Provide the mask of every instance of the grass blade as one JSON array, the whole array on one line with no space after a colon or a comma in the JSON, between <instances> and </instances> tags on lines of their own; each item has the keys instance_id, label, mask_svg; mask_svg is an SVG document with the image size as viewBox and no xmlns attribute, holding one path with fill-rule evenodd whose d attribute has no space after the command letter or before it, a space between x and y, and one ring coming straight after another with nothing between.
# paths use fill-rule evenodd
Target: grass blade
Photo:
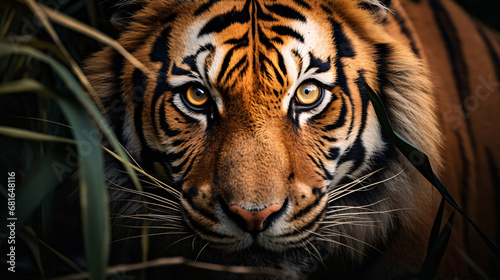
<instances>
[{"instance_id":1,"label":"grass blade","mask_svg":"<svg viewBox=\"0 0 500 280\"><path fill-rule=\"evenodd\" d=\"M52 97L60 107L72 127L72 133L77 143L79 180L80 188L80 202L82 213L83 234L86 258L92 275L92 279L105 279L106 270L109 252L110 228L107 193L104 177L104 171L102 149L96 133L97 129L92 120L83 107L75 101L70 99L63 95L52 92L36 81L30 80L22 80L8 83L2 91L10 90L14 92L20 92L28 90L44 96ZM72 169L66 164L60 164L60 172L54 172L53 168L58 159L52 158L58 153L50 153L45 156L45 162L35 171L35 176L27 180L24 188L19 191L19 205L27 205L24 209L18 211L19 219L25 220L41 201L43 196L62 182L61 173ZM29 192L34 188L38 187L38 182L46 182L43 194L33 197L36 193ZM35 52L36 55L50 63L56 63L52 58L43 56L43 54ZM61 65L60 74L72 76ZM59 149L55 152L60 152L65 149Z\"/></svg>"},{"instance_id":2,"label":"grass blade","mask_svg":"<svg viewBox=\"0 0 500 280\"><path fill-rule=\"evenodd\" d=\"M423 264L419 275L417 280L430 280L435 279L435 276L442 258L445 252L451 236L453 223L454 220L455 210L451 215L438 237L429 249L429 251Z\"/></svg>"},{"instance_id":3,"label":"grass blade","mask_svg":"<svg viewBox=\"0 0 500 280\"><path fill-rule=\"evenodd\" d=\"M129 161L129 157L120 145L106 121L92 102L88 98L85 93L71 73L58 62L49 56L31 47L14 45L7 43L0 43L0 56L15 54L21 54L33 57L46 63L53 68L56 73L61 77L67 87L73 92L84 107L96 122L114 150L116 151L119 156ZM125 169L131 178L132 181L138 190L143 190L134 170L129 165L124 164Z\"/></svg>"},{"instance_id":4,"label":"grass blade","mask_svg":"<svg viewBox=\"0 0 500 280\"><path fill-rule=\"evenodd\" d=\"M497 259L500 259L500 247L488 237L484 233L463 210L458 204L442 182L434 173L430 164L428 157L411 143L405 139L392 129L391 125L384 106L379 96L365 83L365 87L369 94L370 99L374 108L383 131L400 151L424 177L440 192L444 199L470 223L489 247Z\"/></svg>"}]
</instances>

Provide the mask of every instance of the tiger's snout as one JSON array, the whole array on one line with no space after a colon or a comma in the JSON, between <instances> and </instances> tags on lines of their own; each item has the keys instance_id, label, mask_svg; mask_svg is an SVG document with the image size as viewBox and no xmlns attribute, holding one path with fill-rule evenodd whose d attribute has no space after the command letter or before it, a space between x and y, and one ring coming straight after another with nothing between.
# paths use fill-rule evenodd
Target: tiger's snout
<instances>
[{"instance_id":1,"label":"tiger's snout","mask_svg":"<svg viewBox=\"0 0 500 280\"><path fill-rule=\"evenodd\" d=\"M285 212L283 211L286 207L286 203L283 208L282 205L273 204L268 206L261 209L254 208L250 210L248 210L237 205L232 205L226 208L229 210L228 215L230 217L244 230L255 235L263 231L269 227L273 221L280 217Z\"/></svg>"}]
</instances>

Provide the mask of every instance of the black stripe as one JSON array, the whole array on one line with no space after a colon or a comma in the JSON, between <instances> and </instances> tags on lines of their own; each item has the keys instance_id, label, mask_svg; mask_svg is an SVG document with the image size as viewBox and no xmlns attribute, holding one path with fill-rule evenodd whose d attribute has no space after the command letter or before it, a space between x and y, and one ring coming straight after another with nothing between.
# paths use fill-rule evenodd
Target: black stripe
<instances>
[{"instance_id":1,"label":"black stripe","mask_svg":"<svg viewBox=\"0 0 500 280\"><path fill-rule=\"evenodd\" d=\"M249 43L248 30L241 38L231 39L226 40L224 43L225 44L241 45L248 46Z\"/></svg>"},{"instance_id":2,"label":"black stripe","mask_svg":"<svg viewBox=\"0 0 500 280\"><path fill-rule=\"evenodd\" d=\"M346 97L342 96L343 101L341 104L340 113L339 111L339 116L335 122L326 126L322 128L322 131L327 132L331 132L331 131L336 129L345 125L346 121L347 111L347 106L345 102L345 98Z\"/></svg>"},{"instance_id":3,"label":"black stripe","mask_svg":"<svg viewBox=\"0 0 500 280\"><path fill-rule=\"evenodd\" d=\"M461 177L460 182L463 187L460 192L460 199L463 203L462 207L467 213L467 204L466 202L470 188L469 182L470 172L471 166L465 150L464 141L462 137L458 131L454 131L458 144L460 158L460 162L462 163Z\"/></svg>"},{"instance_id":4,"label":"black stripe","mask_svg":"<svg viewBox=\"0 0 500 280\"><path fill-rule=\"evenodd\" d=\"M310 62L310 63L305 72L306 72L313 68L317 68L318 69L314 72L317 73L323 73L329 71L331 68L331 60L332 59L328 58L328 61L323 61L320 59L315 57L312 53L313 52L309 52Z\"/></svg>"},{"instance_id":5,"label":"black stripe","mask_svg":"<svg viewBox=\"0 0 500 280\"><path fill-rule=\"evenodd\" d=\"M330 17L330 21L331 27L333 31L334 41L338 52L337 56L340 57L351 57L355 56L355 53L350 40L349 39L345 34L343 30L343 26L338 22Z\"/></svg>"},{"instance_id":6,"label":"black stripe","mask_svg":"<svg viewBox=\"0 0 500 280\"><path fill-rule=\"evenodd\" d=\"M292 1L301 6L304 8L309 9L311 9L311 6L304 1L302 0L292 0Z\"/></svg>"},{"instance_id":7,"label":"black stripe","mask_svg":"<svg viewBox=\"0 0 500 280\"><path fill-rule=\"evenodd\" d=\"M175 140L171 145L172 147L176 147L181 145L186 142L186 139L177 139L179 140Z\"/></svg>"},{"instance_id":8,"label":"black stripe","mask_svg":"<svg viewBox=\"0 0 500 280\"><path fill-rule=\"evenodd\" d=\"M278 65L283 75L284 76L288 75L287 74L286 66L285 65L284 60L278 49L272 44L270 39L266 36L259 25L257 25L257 30L259 38L259 42L264 45L267 49L275 51L277 55L278 61ZM276 74L276 75L279 80L283 80L283 78L278 76L280 74ZM254 43L254 52L252 53L256 53L255 49L256 47ZM255 66L255 62L256 56L254 56L254 64ZM279 31L281 27L278 27L277 31ZM263 70L263 67L261 64L261 70ZM282 82L280 82L281 85L285 84ZM262 61L261 57L258 58ZM264 71L268 72L265 68ZM275 67L275 73L277 73Z\"/></svg>"},{"instance_id":9,"label":"black stripe","mask_svg":"<svg viewBox=\"0 0 500 280\"><path fill-rule=\"evenodd\" d=\"M195 55L191 55L184 58L182 62L184 64L188 65L191 71L196 72L197 70L196 59L198 54L203 50L204 50L205 46L204 46L200 48ZM177 67L176 66L175 62L173 67Z\"/></svg>"},{"instance_id":10,"label":"black stripe","mask_svg":"<svg viewBox=\"0 0 500 280\"><path fill-rule=\"evenodd\" d=\"M282 86L284 86L284 78L275 66L273 62L268 59L262 52L259 52L259 60L261 67L261 71L266 72L264 73L271 74L267 71L266 64L272 68L274 72L275 76L277 80L280 84Z\"/></svg>"},{"instance_id":11,"label":"black stripe","mask_svg":"<svg viewBox=\"0 0 500 280\"><path fill-rule=\"evenodd\" d=\"M331 147L328 152L328 155L326 157L327 160L334 160L338 158L340 154L340 152L339 148L335 147Z\"/></svg>"},{"instance_id":12,"label":"black stripe","mask_svg":"<svg viewBox=\"0 0 500 280\"><path fill-rule=\"evenodd\" d=\"M189 173L193 166L196 161L197 157L197 155L194 155L192 158L192 159L187 167L185 171L182 175L183 178L187 178L186 177Z\"/></svg>"},{"instance_id":13,"label":"black stripe","mask_svg":"<svg viewBox=\"0 0 500 280\"><path fill-rule=\"evenodd\" d=\"M202 234L206 235L221 239L225 239L229 238L229 236L223 235L216 232L210 230L203 226L197 222L193 220L191 216L189 216L189 222L193 228L198 230L198 231L204 233ZM228 245L225 243L219 243L212 241L210 241L210 244L214 245L217 244L222 244L226 246ZM213 222L215 223L219 222L217 221Z\"/></svg>"},{"instance_id":14,"label":"black stripe","mask_svg":"<svg viewBox=\"0 0 500 280\"><path fill-rule=\"evenodd\" d=\"M214 5L219 2L221 1L219 0L211 0L206 3L202 5L194 12L194 16L198 16L203 13L207 11Z\"/></svg>"},{"instance_id":15,"label":"black stripe","mask_svg":"<svg viewBox=\"0 0 500 280\"><path fill-rule=\"evenodd\" d=\"M338 160L338 165L348 161L353 161L353 165L349 172L353 172L359 168L365 161L366 154L366 150L363 144L362 136L364 132L366 125L367 118L367 114L369 103L368 93L364 85L364 80L362 71L360 70L358 73L358 77L355 82L358 88L359 94L361 98L361 110L362 108L361 117L361 123L355 141L347 153L346 153Z\"/></svg>"},{"instance_id":16,"label":"black stripe","mask_svg":"<svg viewBox=\"0 0 500 280\"><path fill-rule=\"evenodd\" d=\"M417 48L416 44L416 40L412 31L409 27L406 20L399 12L395 11L393 14L397 22L400 27L401 32L408 38L412 50L417 56L417 57L421 58L420 50Z\"/></svg>"},{"instance_id":17,"label":"black stripe","mask_svg":"<svg viewBox=\"0 0 500 280\"><path fill-rule=\"evenodd\" d=\"M320 5L320 6L323 11L327 14L329 15L333 14L333 11L327 6L323 4Z\"/></svg>"},{"instance_id":18,"label":"black stripe","mask_svg":"<svg viewBox=\"0 0 500 280\"><path fill-rule=\"evenodd\" d=\"M248 0L242 10L243 11L236 11L234 10L228 13L223 14L217 16L213 18L202 28L198 34L198 37L209 34L214 33L218 33L222 31L228 27L236 23L245 23L250 21L250 15L249 8L250 0Z\"/></svg>"},{"instance_id":19,"label":"black stripe","mask_svg":"<svg viewBox=\"0 0 500 280\"><path fill-rule=\"evenodd\" d=\"M196 203L193 201L193 197L195 197L199 195L198 190L196 187L192 187L187 191L182 190L182 197L192 208L194 210L205 217L206 218L210 220L214 223L218 223L219 221L216 216L206 210L200 205ZM190 217L193 215L187 215Z\"/></svg>"},{"instance_id":20,"label":"black stripe","mask_svg":"<svg viewBox=\"0 0 500 280\"><path fill-rule=\"evenodd\" d=\"M144 168L147 170L151 170L153 167L153 162L159 157L151 148L147 143L144 133L142 117L144 106L144 94L147 87L147 79L143 75L142 71L135 69L132 76L133 88L133 93L135 101L134 120L136 134L138 137L141 144L141 149L140 154L142 166Z\"/></svg>"},{"instance_id":21,"label":"black stripe","mask_svg":"<svg viewBox=\"0 0 500 280\"><path fill-rule=\"evenodd\" d=\"M142 114L144 106L144 95L147 85L147 79L145 79L142 73L139 69L135 69L132 76L133 90L133 95L138 99L135 103L134 110L134 121L137 134L142 145L143 149L147 146L143 130Z\"/></svg>"},{"instance_id":22,"label":"black stripe","mask_svg":"<svg viewBox=\"0 0 500 280\"><path fill-rule=\"evenodd\" d=\"M218 76L217 77L217 82L220 83L225 74L228 69L229 64L233 54L235 51L245 46L243 45L239 44L241 45L237 45L232 48L227 52L220 69L221 69Z\"/></svg>"},{"instance_id":23,"label":"black stripe","mask_svg":"<svg viewBox=\"0 0 500 280\"><path fill-rule=\"evenodd\" d=\"M297 50L293 49L292 52L293 55L297 58L298 62L298 70L299 68L298 75L299 75L302 69L303 65L303 59L300 54Z\"/></svg>"},{"instance_id":24,"label":"black stripe","mask_svg":"<svg viewBox=\"0 0 500 280\"><path fill-rule=\"evenodd\" d=\"M254 10L256 14L257 19L258 19L261 21L267 21L269 22L278 20L272 15L272 14L264 12L259 2L257 1L253 1L255 5L254 8L255 8Z\"/></svg>"},{"instance_id":25,"label":"black stripe","mask_svg":"<svg viewBox=\"0 0 500 280\"><path fill-rule=\"evenodd\" d=\"M191 71L178 67L175 62L174 63L171 70L171 74L174 75L181 76L185 76L196 77Z\"/></svg>"},{"instance_id":26,"label":"black stripe","mask_svg":"<svg viewBox=\"0 0 500 280\"><path fill-rule=\"evenodd\" d=\"M290 7L279 4L274 4L272 5L266 5L266 8L270 11L282 17L297 20L304 22L306 21L306 18L300 13L294 9Z\"/></svg>"},{"instance_id":27,"label":"black stripe","mask_svg":"<svg viewBox=\"0 0 500 280\"><path fill-rule=\"evenodd\" d=\"M247 60L246 63L241 67L240 72L238 76L239 78L243 78L243 77L247 70L249 65L249 63Z\"/></svg>"},{"instance_id":28,"label":"black stripe","mask_svg":"<svg viewBox=\"0 0 500 280\"><path fill-rule=\"evenodd\" d=\"M449 15L448 11L446 11L439 0L430 0L430 3L433 9L435 19L437 23L447 49L448 56L452 69L455 80L455 84L460 97L463 111L466 112L466 108L464 101L470 92L470 88L468 70L463 51L461 42L456 29Z\"/></svg>"},{"instance_id":29,"label":"black stripe","mask_svg":"<svg viewBox=\"0 0 500 280\"><path fill-rule=\"evenodd\" d=\"M389 66L389 62L388 62L391 51L392 51L390 45L386 44L376 44L374 45L375 49L375 61L377 69L377 79L379 86L380 90L387 86L390 82L388 78Z\"/></svg>"},{"instance_id":30,"label":"black stripe","mask_svg":"<svg viewBox=\"0 0 500 280\"><path fill-rule=\"evenodd\" d=\"M265 35L260 26L258 26L257 29L258 34L259 38L259 42L265 46L267 50L268 49L275 49L274 45L272 44L270 39Z\"/></svg>"},{"instance_id":31,"label":"black stripe","mask_svg":"<svg viewBox=\"0 0 500 280\"><path fill-rule=\"evenodd\" d=\"M437 21L439 29L445 43L448 52L448 56L452 69L455 81L455 85L460 98L462 110L466 117L465 118L466 128L470 138L474 152L476 149L475 139L471 124L471 119L468 115L467 107L465 103L471 91L471 88L469 82L469 73L461 43L458 33L449 15L448 11L446 11L440 1L441 0L431 0L430 3L433 9L435 20Z\"/></svg>"},{"instance_id":32,"label":"black stripe","mask_svg":"<svg viewBox=\"0 0 500 280\"><path fill-rule=\"evenodd\" d=\"M476 22L476 28L486 45L488 50L488 52L492 60L496 74L497 74L497 81L500 81L500 62L499 53L497 53L493 45L493 43L490 39L485 33L484 31L485 27Z\"/></svg>"},{"instance_id":33,"label":"black stripe","mask_svg":"<svg viewBox=\"0 0 500 280\"><path fill-rule=\"evenodd\" d=\"M165 134L169 137L174 137L180 134L182 132L181 131L176 129L172 129L166 119L166 115L165 102L165 98L163 97L160 105L159 116L159 121L160 127Z\"/></svg>"},{"instance_id":34,"label":"black stripe","mask_svg":"<svg viewBox=\"0 0 500 280\"><path fill-rule=\"evenodd\" d=\"M159 135L158 128L155 121L156 119L156 105L160 98L162 96L169 90L167 82L167 73L170 66L170 60L169 53L170 49L169 42L171 29L172 28L168 27L163 30L154 43L150 56L151 61L161 62L161 67L158 73L156 81L156 87L154 91L151 103L151 108L150 117L155 131L155 135Z\"/></svg>"},{"instance_id":35,"label":"black stripe","mask_svg":"<svg viewBox=\"0 0 500 280\"><path fill-rule=\"evenodd\" d=\"M303 216L311 211L311 209L317 206L326 193L327 192L321 192L317 197L314 202L298 212L293 216L290 219L290 221L293 221ZM322 211L319 215L321 216L323 213ZM287 236L285 235L284 235L282 236Z\"/></svg>"},{"instance_id":36,"label":"black stripe","mask_svg":"<svg viewBox=\"0 0 500 280\"><path fill-rule=\"evenodd\" d=\"M337 138L334 138L323 135L324 136L320 136L324 139L327 140L327 141L332 143L337 142Z\"/></svg>"},{"instance_id":37,"label":"black stripe","mask_svg":"<svg viewBox=\"0 0 500 280\"><path fill-rule=\"evenodd\" d=\"M307 156L311 159L311 160L317 167L323 171L323 172L324 173L319 175L325 180L331 180L333 179L333 175L327 170L322 162L318 159L318 161L315 159L310 155Z\"/></svg>"},{"instance_id":38,"label":"black stripe","mask_svg":"<svg viewBox=\"0 0 500 280\"><path fill-rule=\"evenodd\" d=\"M353 50L349 39L345 35L342 30L341 25L333 19L330 19L330 23L333 30L334 30L333 39L337 48L337 54L335 58L335 67L337 70L337 83L342 90L344 95L348 97L352 108L353 108L354 104L352 98L347 82L347 78L344 71L344 67L341 61L341 58L346 57L350 57L355 55ZM347 113L345 105L345 99L342 106L340 116L336 123L330 125L324 128L323 131L331 129L344 125L345 117ZM348 135L351 133L354 121L354 115L351 119Z\"/></svg>"},{"instance_id":39,"label":"black stripe","mask_svg":"<svg viewBox=\"0 0 500 280\"><path fill-rule=\"evenodd\" d=\"M177 152L171 153L167 153L167 157L170 162L172 162L176 161L180 159L186 154L190 147L190 146L186 147L185 147L181 150Z\"/></svg>"},{"instance_id":40,"label":"black stripe","mask_svg":"<svg viewBox=\"0 0 500 280\"><path fill-rule=\"evenodd\" d=\"M172 171L174 174L178 174L188 162L191 162L192 165L192 159L189 155L187 156L186 156L182 162L175 166L172 163ZM177 158L180 159L185 155L186 155L186 152L190 150L193 147L191 146L186 146L182 151L182 152L175 153ZM170 158L169 156L169 160L172 160L171 156ZM183 179L185 179L185 176L182 176Z\"/></svg>"},{"instance_id":41,"label":"black stripe","mask_svg":"<svg viewBox=\"0 0 500 280\"><path fill-rule=\"evenodd\" d=\"M486 148L484 152L487 157L488 167L489 165L490 171L491 181L495 198L494 202L500 201L500 180L499 173L500 175L500 170L498 165L493 157L494 154L490 149ZM495 203L495 214L496 218L495 221L500 221L500 203ZM500 240L500 224L496 222L496 236L495 240Z\"/></svg>"},{"instance_id":42,"label":"black stripe","mask_svg":"<svg viewBox=\"0 0 500 280\"><path fill-rule=\"evenodd\" d=\"M226 77L226 81L230 81L228 80L232 78L231 77L236 70L246 63L248 63L247 57L246 53L227 73Z\"/></svg>"},{"instance_id":43,"label":"black stripe","mask_svg":"<svg viewBox=\"0 0 500 280\"><path fill-rule=\"evenodd\" d=\"M279 35L284 36L289 36L294 38L298 40L303 43L304 41L304 40L303 36L292 29L288 27L279 25L271 27L271 30Z\"/></svg>"}]
</instances>

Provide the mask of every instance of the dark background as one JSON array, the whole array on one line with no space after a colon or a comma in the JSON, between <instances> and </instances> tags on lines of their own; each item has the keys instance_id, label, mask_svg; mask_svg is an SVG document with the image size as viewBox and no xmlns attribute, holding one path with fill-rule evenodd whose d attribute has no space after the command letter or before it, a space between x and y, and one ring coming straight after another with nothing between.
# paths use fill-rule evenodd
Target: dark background
<instances>
[{"instance_id":1,"label":"dark background","mask_svg":"<svg viewBox=\"0 0 500 280\"><path fill-rule=\"evenodd\" d=\"M464 7L467 11L487 24L493 27L498 30L500 30L500 0L454 0Z\"/></svg>"}]
</instances>

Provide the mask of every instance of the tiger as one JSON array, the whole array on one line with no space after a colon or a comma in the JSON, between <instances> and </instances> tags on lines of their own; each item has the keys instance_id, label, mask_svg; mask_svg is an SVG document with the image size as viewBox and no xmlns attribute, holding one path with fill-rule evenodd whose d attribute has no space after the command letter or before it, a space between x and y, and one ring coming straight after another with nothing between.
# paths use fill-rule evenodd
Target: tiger
<instances>
[{"instance_id":1,"label":"tiger","mask_svg":"<svg viewBox=\"0 0 500 280\"><path fill-rule=\"evenodd\" d=\"M433 168L459 203L488 236L498 241L497 224L499 209L495 202L500 195L500 135L498 127L500 96L500 35L472 17L451 0L227 0L134 0L120 2L113 22L120 30L117 41L151 72L142 71L108 45L85 61L85 71L102 104L103 113L120 142L137 165L154 179L155 184L143 179L143 191L135 188L120 162L111 157L105 160L115 241L112 256L115 262L141 260L140 237L145 230L149 238L148 258L181 256L190 260L226 266L249 267L282 272L270 275L246 273L239 274L182 267L166 267L148 274L148 278L195 279L417 279L427 254L430 232L442 197L402 154L385 132L370 100L367 84L382 100L393 130L427 154ZM488 250L463 217L456 215L451 240L435 277L439 279L474 277L482 273L498 277L498 272ZM445 218L453 209L446 207Z\"/></svg>"}]
</instances>

